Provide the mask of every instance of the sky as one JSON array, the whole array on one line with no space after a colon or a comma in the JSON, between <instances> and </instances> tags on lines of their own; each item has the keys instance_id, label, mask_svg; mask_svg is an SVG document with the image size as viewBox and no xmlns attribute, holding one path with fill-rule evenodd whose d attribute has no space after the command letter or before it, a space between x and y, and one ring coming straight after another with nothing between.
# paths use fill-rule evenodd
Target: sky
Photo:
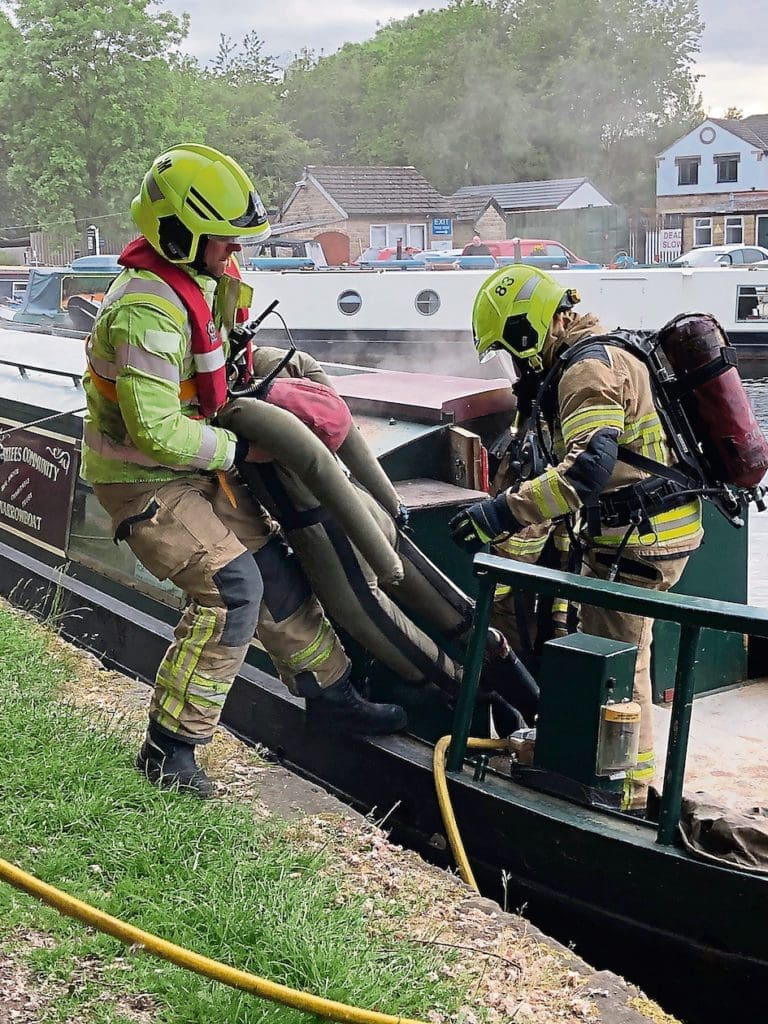
<instances>
[{"instance_id":1,"label":"sky","mask_svg":"<svg viewBox=\"0 0 768 1024\"><path fill-rule=\"evenodd\" d=\"M279 3L252 0L247 5L235 2L222 7L207 0L167 0L166 7L177 13L185 11L190 14L190 33L184 48L204 63L215 55L221 32L239 43L249 31L255 31L264 44L263 52L276 58L279 64L286 63L304 47L329 55L346 42L360 42L374 35L379 25L416 13L420 9L438 9L447 6L447 0L426 5L402 0L323 0L283 0ZM765 23L768 5L764 0L699 0L699 11L705 26L697 68L705 113L717 118L730 106L737 106L745 115L768 112L768 63L765 59L765 33L758 27Z\"/></svg>"}]
</instances>

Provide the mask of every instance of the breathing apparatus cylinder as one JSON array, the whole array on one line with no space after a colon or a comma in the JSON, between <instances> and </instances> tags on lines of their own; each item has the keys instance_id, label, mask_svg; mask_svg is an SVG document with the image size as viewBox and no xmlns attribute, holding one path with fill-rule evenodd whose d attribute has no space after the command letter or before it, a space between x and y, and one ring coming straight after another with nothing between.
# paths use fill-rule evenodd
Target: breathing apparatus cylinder
<instances>
[{"instance_id":1,"label":"breathing apparatus cylinder","mask_svg":"<svg viewBox=\"0 0 768 1024\"><path fill-rule=\"evenodd\" d=\"M738 371L735 353L723 329L713 316L700 313L686 313L673 318L658 333L659 344L677 379L677 394L712 474L718 482L748 489L758 485L768 471L768 444L758 424Z\"/></svg>"}]
</instances>

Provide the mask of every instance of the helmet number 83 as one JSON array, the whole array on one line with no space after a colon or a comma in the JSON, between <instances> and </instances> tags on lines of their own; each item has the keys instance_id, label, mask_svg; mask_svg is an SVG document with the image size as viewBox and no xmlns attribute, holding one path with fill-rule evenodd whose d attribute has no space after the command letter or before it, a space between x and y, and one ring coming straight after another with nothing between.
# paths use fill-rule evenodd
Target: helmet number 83
<instances>
[{"instance_id":1,"label":"helmet number 83","mask_svg":"<svg viewBox=\"0 0 768 1024\"><path fill-rule=\"evenodd\" d=\"M509 276L504 276L494 290L496 294L502 297L506 294L508 287L514 284L514 278Z\"/></svg>"}]
</instances>

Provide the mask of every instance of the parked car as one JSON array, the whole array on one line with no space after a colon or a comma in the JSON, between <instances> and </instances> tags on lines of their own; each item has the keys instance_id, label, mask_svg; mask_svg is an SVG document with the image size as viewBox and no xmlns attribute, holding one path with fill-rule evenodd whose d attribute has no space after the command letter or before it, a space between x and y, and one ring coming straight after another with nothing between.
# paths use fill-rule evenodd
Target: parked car
<instances>
[{"instance_id":1,"label":"parked car","mask_svg":"<svg viewBox=\"0 0 768 1024\"><path fill-rule=\"evenodd\" d=\"M243 262L253 269L261 269L269 266L272 260L276 265L281 262L287 266L296 261L303 261L306 266L327 267L327 262L321 244L315 239L292 239L273 236L264 242L243 246Z\"/></svg>"},{"instance_id":2,"label":"parked car","mask_svg":"<svg viewBox=\"0 0 768 1024\"><path fill-rule=\"evenodd\" d=\"M506 257L515 258L518 254L522 260L535 259L537 265L543 268L558 269L576 266L589 266L589 262L580 258L560 242L547 239L524 239L485 240L484 244L489 248L491 255L495 258Z\"/></svg>"},{"instance_id":3,"label":"parked car","mask_svg":"<svg viewBox=\"0 0 768 1024\"><path fill-rule=\"evenodd\" d=\"M737 266L750 265L768 259L768 249L756 245L752 246L730 244L728 245L712 245L697 247L683 254L670 262L667 266L674 267Z\"/></svg>"}]
</instances>

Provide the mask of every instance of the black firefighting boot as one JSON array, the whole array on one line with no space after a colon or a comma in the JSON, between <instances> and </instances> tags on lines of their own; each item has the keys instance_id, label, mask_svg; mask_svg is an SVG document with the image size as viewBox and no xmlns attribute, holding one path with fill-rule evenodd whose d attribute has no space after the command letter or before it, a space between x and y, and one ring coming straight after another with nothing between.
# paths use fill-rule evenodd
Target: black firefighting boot
<instances>
[{"instance_id":1,"label":"black firefighting boot","mask_svg":"<svg viewBox=\"0 0 768 1024\"><path fill-rule=\"evenodd\" d=\"M215 785L202 768L195 763L194 745L160 731L151 721L136 761L136 768L145 775L156 786L167 789L176 789L193 793L201 798L211 797L215 792Z\"/></svg>"},{"instance_id":2,"label":"black firefighting boot","mask_svg":"<svg viewBox=\"0 0 768 1024\"><path fill-rule=\"evenodd\" d=\"M321 690L317 696L306 698L307 717L312 723L325 725L330 729L361 735L382 735L398 732L407 726L407 715L400 705L373 703L363 698L352 685L349 670L338 682Z\"/></svg>"}]
</instances>

